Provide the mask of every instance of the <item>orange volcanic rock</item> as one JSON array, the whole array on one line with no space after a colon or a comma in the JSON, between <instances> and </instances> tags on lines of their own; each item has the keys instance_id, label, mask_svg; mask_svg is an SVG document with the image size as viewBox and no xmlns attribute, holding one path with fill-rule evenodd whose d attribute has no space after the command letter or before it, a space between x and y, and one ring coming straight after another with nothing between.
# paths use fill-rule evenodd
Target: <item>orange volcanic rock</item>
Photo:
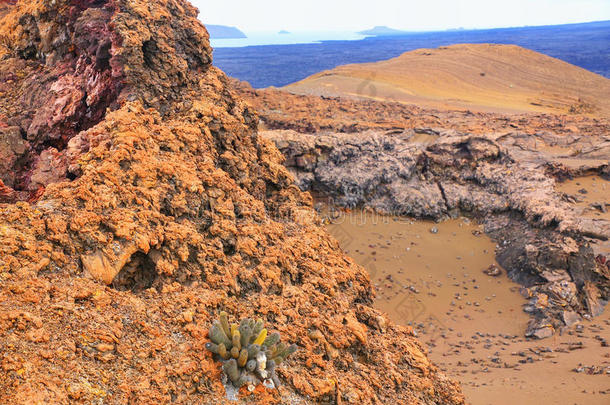
<instances>
[{"instance_id":1,"label":"orange volcanic rock","mask_svg":"<svg viewBox=\"0 0 610 405\"><path fill-rule=\"evenodd\" d=\"M345 95L388 101L394 101L445 109L472 109L490 112L531 112L592 114L610 117L610 102L607 96L610 92L610 80L559 60L518 46L489 44L461 44L433 49L421 49L409 52L390 60L373 63L347 65L319 73L283 88L293 93L334 96Z\"/></svg>"},{"instance_id":2,"label":"orange volcanic rock","mask_svg":"<svg viewBox=\"0 0 610 405\"><path fill-rule=\"evenodd\" d=\"M372 293L367 273L341 252L336 241L326 233L312 207L311 197L297 189L276 147L258 136L254 112L232 91L224 74L212 66L207 32L196 18L197 11L183 0L35 0L1 4L0 39L0 199L0 275L0 403L228 403L219 365L204 348L211 321L224 309L234 318L261 316L269 327L281 332L284 341L299 344L299 350L277 370L283 385L278 391L258 387L251 398L253 403L411 403L464 404L460 388L430 363L410 328L396 326L371 307Z\"/></svg>"},{"instance_id":3,"label":"orange volcanic rock","mask_svg":"<svg viewBox=\"0 0 610 405\"><path fill-rule=\"evenodd\" d=\"M487 133L519 131L533 135L541 131L551 131L564 135L599 135L610 131L610 121L604 118L572 114L565 115L537 113L505 114L459 110L436 109L389 101L383 101L351 97L334 97L293 94L287 91L272 88L262 89L254 89L247 83L232 79L232 87L257 110L264 128L271 129L288 129L303 133L321 133L326 131L346 133L354 133L369 130L380 130L401 131L412 129L425 132L452 129L457 131L480 134Z\"/></svg>"}]
</instances>

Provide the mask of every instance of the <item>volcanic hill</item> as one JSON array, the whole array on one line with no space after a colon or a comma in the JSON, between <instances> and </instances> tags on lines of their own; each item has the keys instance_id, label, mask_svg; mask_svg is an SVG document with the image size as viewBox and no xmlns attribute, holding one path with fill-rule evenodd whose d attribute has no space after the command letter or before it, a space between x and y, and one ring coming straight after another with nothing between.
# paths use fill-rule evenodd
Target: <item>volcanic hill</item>
<instances>
[{"instance_id":1,"label":"volcanic hill","mask_svg":"<svg viewBox=\"0 0 610 405\"><path fill-rule=\"evenodd\" d=\"M228 403L220 365L205 348L211 323L223 309L233 318L260 317L288 343L297 343L300 349L277 370L283 385L277 390L258 386L252 394L241 388L248 403L464 404L460 388L431 364L411 328L396 325L371 307L373 295L367 272L342 253L338 245L321 226L309 195L301 192L282 162L282 156L272 143L257 135L258 116L232 89L226 76L212 65L208 33L197 19L197 10L184 0L39 0L0 2L0 116L0 403Z\"/></svg>"},{"instance_id":2,"label":"volcanic hill","mask_svg":"<svg viewBox=\"0 0 610 405\"><path fill-rule=\"evenodd\" d=\"M478 111L505 113L539 112L554 113L585 113L609 117L610 113L610 80L588 71L551 57L513 45L479 44L461 44L433 49L418 49L389 60L373 63L345 65L316 74L296 83L288 85L284 89L297 94L309 94L331 96L353 96L385 101L395 101L442 109L470 109Z\"/></svg>"}]
</instances>

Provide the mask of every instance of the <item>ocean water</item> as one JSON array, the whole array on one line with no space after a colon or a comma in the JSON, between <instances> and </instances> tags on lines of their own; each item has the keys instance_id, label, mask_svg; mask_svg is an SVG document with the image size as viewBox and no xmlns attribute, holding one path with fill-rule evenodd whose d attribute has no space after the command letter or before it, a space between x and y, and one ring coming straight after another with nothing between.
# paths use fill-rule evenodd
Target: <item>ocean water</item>
<instances>
[{"instance_id":1,"label":"ocean water","mask_svg":"<svg viewBox=\"0 0 610 405\"><path fill-rule=\"evenodd\" d=\"M330 40L360 40L366 37L355 32L343 31L312 31L310 32L291 32L287 34L280 34L277 32L247 32L245 33L248 38L232 39L213 39L210 41L213 48L236 48L249 46L272 45L310 44Z\"/></svg>"},{"instance_id":2,"label":"ocean water","mask_svg":"<svg viewBox=\"0 0 610 405\"><path fill-rule=\"evenodd\" d=\"M255 89L273 86L280 87L297 81L315 73L344 64L374 62L398 56L404 52L420 48L432 48L460 43L482 43L515 44L565 61L606 77L610 79L610 21L553 26L413 33L401 36L383 37L363 37L353 33L295 33L287 36L274 33L254 35L247 39L214 41L214 64L233 77L250 82Z\"/></svg>"}]
</instances>

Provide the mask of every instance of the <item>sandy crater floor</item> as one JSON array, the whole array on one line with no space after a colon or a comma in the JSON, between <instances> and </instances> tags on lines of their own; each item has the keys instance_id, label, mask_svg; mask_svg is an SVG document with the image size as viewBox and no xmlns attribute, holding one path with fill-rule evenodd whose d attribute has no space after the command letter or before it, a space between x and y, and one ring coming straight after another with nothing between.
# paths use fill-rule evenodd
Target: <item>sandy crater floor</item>
<instances>
[{"instance_id":1,"label":"sandy crater floor","mask_svg":"<svg viewBox=\"0 0 610 405\"><path fill-rule=\"evenodd\" d=\"M482 232L482 227L464 218L438 223L412 220L407 218L379 216L369 212L333 212L328 227L346 252L369 271L377 292L376 307L386 312L396 322L412 326L429 348L431 359L448 374L461 382L468 401L474 405L531 404L607 404L610 400L610 352L605 342L610 341L610 317L608 313L576 326L559 336L544 340L530 340L522 337L529 318L522 308L526 301L519 293L520 286L508 279L504 272L495 278L482 272L496 264L494 257L495 244ZM575 181L562 184L566 192L578 186ZM590 198L597 192L591 184L585 184L591 191Z\"/></svg>"}]
</instances>

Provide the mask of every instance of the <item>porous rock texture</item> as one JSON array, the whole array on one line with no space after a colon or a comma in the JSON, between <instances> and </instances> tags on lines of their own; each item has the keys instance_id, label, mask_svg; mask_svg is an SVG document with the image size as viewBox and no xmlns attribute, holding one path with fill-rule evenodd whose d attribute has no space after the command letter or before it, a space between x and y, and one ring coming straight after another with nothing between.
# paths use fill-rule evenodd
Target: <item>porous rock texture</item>
<instances>
[{"instance_id":1,"label":"porous rock texture","mask_svg":"<svg viewBox=\"0 0 610 405\"><path fill-rule=\"evenodd\" d=\"M367 273L341 252L337 243L324 231L312 207L311 197L296 187L275 146L257 135L255 114L230 90L226 76L211 65L211 53L205 28L196 20L197 10L183 0L30 0L0 3L0 166L0 324L0 403L190 403L217 404L227 402L220 366L205 348L209 326L220 310L226 310L233 318L260 317L287 342L299 344L299 351L277 370L283 385L278 391L259 387L242 401L254 403L380 403L464 404L460 388L430 363L410 328L394 325L371 307L372 293Z\"/></svg>"},{"instance_id":2,"label":"porous rock texture","mask_svg":"<svg viewBox=\"0 0 610 405\"><path fill-rule=\"evenodd\" d=\"M261 89L254 89L246 82L231 78L231 86L259 112L262 128L273 130L289 129L302 133L311 133L316 134L325 132L354 133L370 130L413 130L417 129L430 131L452 129L460 132L479 134L483 133L520 131L532 135L546 131L561 135L578 135L582 136L607 134L610 129L610 123L607 119L581 114L564 115L546 114L503 114L465 110L441 110L396 102L379 100L373 100L360 97L337 97L294 94L273 88Z\"/></svg>"},{"instance_id":3,"label":"porous rock texture","mask_svg":"<svg viewBox=\"0 0 610 405\"><path fill-rule=\"evenodd\" d=\"M523 292L531 301L526 310L534 315L525 335L537 337L547 337L571 324L565 316L598 316L610 297L610 272L606 255L610 233L610 220L587 218L564 194L556 191L556 176L568 177L594 173L604 176L608 168L610 145L605 134L582 136L557 135L549 132L532 135L515 131L504 133L472 134L451 130L416 128L404 131L387 131L371 130L355 133L333 133L303 134L290 130L267 131L261 134L274 142L286 157L286 164L295 175L301 188L333 198L333 204L349 208L366 207L387 214L439 220L464 215L475 217L485 224L486 232L498 242L497 258L512 279L529 288Z\"/></svg>"},{"instance_id":4,"label":"porous rock texture","mask_svg":"<svg viewBox=\"0 0 610 405\"><path fill-rule=\"evenodd\" d=\"M461 215L474 217L485 225L486 233L497 242L496 258L512 279L524 285L523 294L528 300L523 309L533 316L525 332L528 337L545 338L570 327L583 318L600 315L610 298L610 222L606 213L601 217L591 216L578 204L580 197L559 192L557 184L568 179L593 175L610 180L610 120L590 114L506 114L424 108L395 102L354 97L335 97L295 94L275 89L254 89L247 83L232 79L231 86L259 112L262 135L275 143L286 158L286 165L295 176L300 187L330 199L337 206L370 208L384 213L442 220ZM589 208L605 211L610 199Z\"/></svg>"}]
</instances>

